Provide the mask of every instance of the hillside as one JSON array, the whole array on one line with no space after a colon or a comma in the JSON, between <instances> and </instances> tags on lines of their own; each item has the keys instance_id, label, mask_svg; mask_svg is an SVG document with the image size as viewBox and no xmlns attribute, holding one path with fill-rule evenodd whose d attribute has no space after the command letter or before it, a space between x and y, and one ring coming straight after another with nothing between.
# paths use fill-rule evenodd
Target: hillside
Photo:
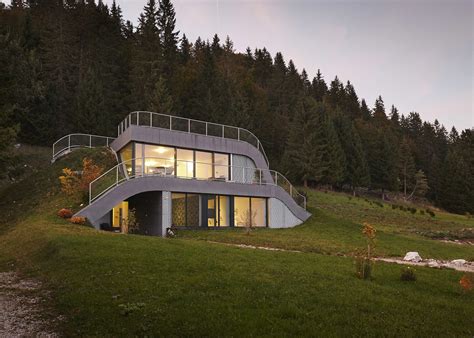
<instances>
[{"instance_id":1,"label":"hillside","mask_svg":"<svg viewBox=\"0 0 474 338\"><path fill-rule=\"evenodd\" d=\"M101 149L76 151L0 192L0 212L4 215L0 224L0 270L8 270L14 268L26 276L42 281L51 294L49 303L55 315L64 317L56 331L66 335L107 336L129 335L175 335L179 336L240 335L307 335L316 332L320 335L399 335L437 336L442 335L470 336L474 335L474 294L462 293L459 284L462 272L445 269L416 268L417 282L400 282L400 265L376 263L372 281L356 279L352 257L343 257L366 245L360 233L361 221L371 222L377 229L376 255L398 256L409 250L419 250L422 256L446 258L472 258L472 247L446 243L428 238L436 231L449 232L453 237L463 229L473 230L473 221L463 216L437 212L435 217L407 212L339 194L310 191L309 206L314 215L307 223L293 229L277 230L265 229L254 231L248 237L240 231L183 231L178 233L178 238L166 239L100 232L84 226L73 225L56 216L56 212L63 207L77 208L80 201L67 198L59 191L58 177L63 167L77 168L85 155L99 162ZM297 252L254 250L207 242L203 240L239 243L249 243L305 251Z\"/></svg>"}]
</instances>

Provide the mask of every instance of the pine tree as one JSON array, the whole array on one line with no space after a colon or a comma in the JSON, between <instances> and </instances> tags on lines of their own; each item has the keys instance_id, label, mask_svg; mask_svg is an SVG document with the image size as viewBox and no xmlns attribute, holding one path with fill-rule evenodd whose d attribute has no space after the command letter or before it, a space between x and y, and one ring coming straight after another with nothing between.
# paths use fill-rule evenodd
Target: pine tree
<instances>
[{"instance_id":1,"label":"pine tree","mask_svg":"<svg viewBox=\"0 0 474 338\"><path fill-rule=\"evenodd\" d=\"M407 197L407 191L413 187L415 179L415 165L410 146L406 137L402 141L399 152L400 154L398 161L399 173L400 180L402 185L402 188L405 198Z\"/></svg>"},{"instance_id":2,"label":"pine tree","mask_svg":"<svg viewBox=\"0 0 474 338\"><path fill-rule=\"evenodd\" d=\"M327 86L322 74L319 68L316 75L317 76L313 78L312 85L312 95L315 100L319 102L322 102L325 95L327 94L328 90Z\"/></svg>"},{"instance_id":3,"label":"pine tree","mask_svg":"<svg viewBox=\"0 0 474 338\"><path fill-rule=\"evenodd\" d=\"M173 101L166 86L164 78L160 77L155 86L153 94L149 101L150 105L147 109L151 111L169 115L175 115L173 111Z\"/></svg>"},{"instance_id":4,"label":"pine tree","mask_svg":"<svg viewBox=\"0 0 474 338\"><path fill-rule=\"evenodd\" d=\"M293 122L290 127L290 131L285 156L286 164L288 175L296 179L300 179L307 188L309 181L319 181L323 174L324 168L321 161L322 157L321 147L318 141L316 131L318 127L318 117L316 114L316 103L307 98L299 101Z\"/></svg>"},{"instance_id":5,"label":"pine tree","mask_svg":"<svg viewBox=\"0 0 474 338\"><path fill-rule=\"evenodd\" d=\"M161 44L163 52L163 72L168 82L172 75L176 60L179 31L176 31L176 15L174 7L170 0L161 0L159 4L158 18L157 22L160 33Z\"/></svg>"},{"instance_id":6,"label":"pine tree","mask_svg":"<svg viewBox=\"0 0 474 338\"><path fill-rule=\"evenodd\" d=\"M362 119L363 119L367 121L371 119L372 115L372 113L370 109L368 107L364 98L363 100L362 98L361 103L361 110L360 108Z\"/></svg>"},{"instance_id":7,"label":"pine tree","mask_svg":"<svg viewBox=\"0 0 474 338\"><path fill-rule=\"evenodd\" d=\"M373 112L373 118L377 121L382 121L382 122L387 120L387 117L385 113L385 109L383 100L381 96L380 96L376 99L375 104L375 106Z\"/></svg>"},{"instance_id":8,"label":"pine tree","mask_svg":"<svg viewBox=\"0 0 474 338\"><path fill-rule=\"evenodd\" d=\"M335 126L346 160L345 176L343 182L350 185L355 195L355 188L360 187L368 187L370 180L369 171L363 146L358 132L353 123L348 116L339 111L335 116Z\"/></svg>"}]
</instances>

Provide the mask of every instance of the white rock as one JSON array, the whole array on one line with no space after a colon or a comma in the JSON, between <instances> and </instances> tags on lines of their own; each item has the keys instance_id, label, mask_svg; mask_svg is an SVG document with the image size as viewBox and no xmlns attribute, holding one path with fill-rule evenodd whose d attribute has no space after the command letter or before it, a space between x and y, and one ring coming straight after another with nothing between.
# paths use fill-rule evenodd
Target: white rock
<instances>
[{"instance_id":1,"label":"white rock","mask_svg":"<svg viewBox=\"0 0 474 338\"><path fill-rule=\"evenodd\" d=\"M418 262L422 261L422 259L418 252L408 252L405 256L403 260L406 261L414 262Z\"/></svg>"},{"instance_id":2,"label":"white rock","mask_svg":"<svg viewBox=\"0 0 474 338\"><path fill-rule=\"evenodd\" d=\"M429 259L427 263L427 264L429 267L438 268L441 266L439 262L433 259Z\"/></svg>"},{"instance_id":3,"label":"white rock","mask_svg":"<svg viewBox=\"0 0 474 338\"><path fill-rule=\"evenodd\" d=\"M462 265L466 264L467 261L463 259L455 259L457 260L452 260L451 262L452 264L462 266Z\"/></svg>"}]
</instances>

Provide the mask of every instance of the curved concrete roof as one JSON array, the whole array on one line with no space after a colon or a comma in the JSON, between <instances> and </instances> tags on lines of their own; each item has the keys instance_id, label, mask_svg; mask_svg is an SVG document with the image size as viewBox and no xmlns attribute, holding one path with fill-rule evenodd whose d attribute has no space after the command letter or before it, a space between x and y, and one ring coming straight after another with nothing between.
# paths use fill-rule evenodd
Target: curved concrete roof
<instances>
[{"instance_id":1,"label":"curved concrete roof","mask_svg":"<svg viewBox=\"0 0 474 338\"><path fill-rule=\"evenodd\" d=\"M191 179L184 179L172 177L154 176L147 176L133 179L124 182L112 189L76 214L78 216L86 217L93 223L102 217L120 202L139 193L151 191L164 191L227 195L242 196L273 197L281 200L296 217L303 221L309 218L311 214L297 204L293 199L283 188L273 185L258 185Z\"/></svg>"}]
</instances>

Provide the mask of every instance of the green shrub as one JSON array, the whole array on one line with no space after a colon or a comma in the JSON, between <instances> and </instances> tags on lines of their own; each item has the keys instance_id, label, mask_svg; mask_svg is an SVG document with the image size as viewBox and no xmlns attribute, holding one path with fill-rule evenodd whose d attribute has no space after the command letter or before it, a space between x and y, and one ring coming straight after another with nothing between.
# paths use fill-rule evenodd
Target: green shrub
<instances>
[{"instance_id":1,"label":"green shrub","mask_svg":"<svg viewBox=\"0 0 474 338\"><path fill-rule=\"evenodd\" d=\"M417 211L417 209L415 208L410 208L410 212L413 214L415 214Z\"/></svg>"},{"instance_id":2,"label":"green shrub","mask_svg":"<svg viewBox=\"0 0 474 338\"><path fill-rule=\"evenodd\" d=\"M420 214L423 215L425 215L425 211L424 210L420 210Z\"/></svg>"},{"instance_id":3,"label":"green shrub","mask_svg":"<svg viewBox=\"0 0 474 338\"><path fill-rule=\"evenodd\" d=\"M416 276L415 272L416 272L413 268L407 267L406 268L402 268L400 278L403 281L416 281Z\"/></svg>"}]
</instances>

